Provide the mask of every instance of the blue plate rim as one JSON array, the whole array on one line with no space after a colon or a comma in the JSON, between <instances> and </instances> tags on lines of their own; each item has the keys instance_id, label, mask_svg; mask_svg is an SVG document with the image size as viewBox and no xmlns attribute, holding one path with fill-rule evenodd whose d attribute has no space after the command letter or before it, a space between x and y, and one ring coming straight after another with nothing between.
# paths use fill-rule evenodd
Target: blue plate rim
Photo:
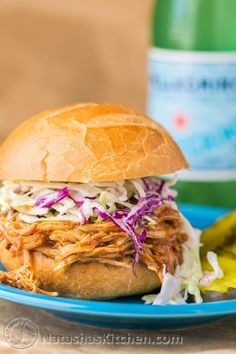
<instances>
[{"instance_id":1,"label":"blue plate rim","mask_svg":"<svg viewBox=\"0 0 236 354\"><path fill-rule=\"evenodd\" d=\"M97 316L116 317L149 318L154 317L163 318L177 317L202 316L231 314L236 313L236 300L228 300L213 302L209 302L198 304L168 305L163 306L161 305L150 305L131 303L120 303L109 301L96 301L76 299L60 297L53 297L45 295L31 293L23 290L12 288L6 285L1 285L0 290L0 297L6 300L19 303L23 305L28 305L46 310L78 314L83 314ZM104 306L107 309L104 311Z\"/></svg>"}]
</instances>

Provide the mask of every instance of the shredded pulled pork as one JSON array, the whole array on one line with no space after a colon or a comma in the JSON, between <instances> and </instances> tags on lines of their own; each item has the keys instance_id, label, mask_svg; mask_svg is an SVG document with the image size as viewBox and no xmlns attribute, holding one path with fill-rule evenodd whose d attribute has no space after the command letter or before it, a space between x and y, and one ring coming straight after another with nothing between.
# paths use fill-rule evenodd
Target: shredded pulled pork
<instances>
[{"instance_id":1,"label":"shredded pulled pork","mask_svg":"<svg viewBox=\"0 0 236 354\"><path fill-rule=\"evenodd\" d=\"M99 222L82 225L76 223L64 221L48 221L40 222L30 225L25 223L19 219L16 212L10 220L2 216L0 223L0 237L7 242L7 248L14 254L27 251L29 253L35 251L39 252L55 260L56 269L60 269L68 266L76 262L83 263L96 262L118 266L128 267L132 267L132 258L134 251L130 237L121 231L111 222ZM144 249L140 256L140 261L145 264L150 269L156 272L161 280L163 275L163 267L166 267L166 271L173 274L175 270L176 265L182 263L182 245L187 239L187 235L182 232L182 223L179 212L166 205L157 209L154 218L155 223L148 224L147 228L147 238L143 246ZM36 292L46 293L40 287L40 283L35 278L29 262L17 271L5 273L0 272L0 281L21 288ZM126 263L129 258L130 262Z\"/></svg>"},{"instance_id":2,"label":"shredded pulled pork","mask_svg":"<svg viewBox=\"0 0 236 354\"><path fill-rule=\"evenodd\" d=\"M46 295L54 296L58 296L58 292L49 292L40 288L40 281L36 278L32 269L30 266L22 266L22 267L16 270L8 272L0 272L0 282L4 283L5 284L25 290Z\"/></svg>"},{"instance_id":3,"label":"shredded pulled pork","mask_svg":"<svg viewBox=\"0 0 236 354\"><path fill-rule=\"evenodd\" d=\"M18 269L12 271L6 272L0 271L0 282L4 283L5 284L25 290L46 295L54 296L58 296L58 292L51 292L44 290L40 288L40 282L35 276L32 267L30 263L30 253L27 251L23 251L23 256L24 264ZM3 239L0 245L2 247L6 246L6 241L4 240Z\"/></svg>"}]
</instances>

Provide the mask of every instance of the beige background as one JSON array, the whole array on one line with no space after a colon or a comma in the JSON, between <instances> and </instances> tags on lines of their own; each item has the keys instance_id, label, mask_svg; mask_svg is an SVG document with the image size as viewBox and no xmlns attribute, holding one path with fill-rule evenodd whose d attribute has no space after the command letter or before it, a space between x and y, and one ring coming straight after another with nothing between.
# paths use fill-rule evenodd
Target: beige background
<instances>
[{"instance_id":1,"label":"beige background","mask_svg":"<svg viewBox=\"0 0 236 354\"><path fill-rule=\"evenodd\" d=\"M81 101L96 101L119 102L131 105L137 109L145 110L146 52L148 42L150 26L150 12L153 0L6 0L0 0L0 41L1 45L0 66L1 85L0 90L0 141L17 124L24 119L33 114L50 107Z\"/></svg>"}]
</instances>

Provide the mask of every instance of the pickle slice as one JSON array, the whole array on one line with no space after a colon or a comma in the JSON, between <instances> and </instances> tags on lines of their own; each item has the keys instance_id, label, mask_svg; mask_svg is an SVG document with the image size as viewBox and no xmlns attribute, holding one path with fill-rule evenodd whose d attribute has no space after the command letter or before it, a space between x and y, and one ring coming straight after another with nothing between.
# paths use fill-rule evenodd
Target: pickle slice
<instances>
[{"instance_id":1,"label":"pickle slice","mask_svg":"<svg viewBox=\"0 0 236 354\"><path fill-rule=\"evenodd\" d=\"M236 211L234 212L229 214L221 218L209 228L205 230L202 232L201 241L203 245L202 249L201 250L201 254L205 254L209 251L213 251L217 249L218 248L225 246L228 242L231 242L231 239L234 238L234 242L236 242Z\"/></svg>"},{"instance_id":2,"label":"pickle slice","mask_svg":"<svg viewBox=\"0 0 236 354\"><path fill-rule=\"evenodd\" d=\"M203 231L201 241L203 245L201 249L201 262L203 271L213 271L207 260L206 255L208 251L212 251L216 253L218 257L218 262L224 273L224 278L215 280L211 285L206 287L202 285L201 290L204 301L215 301L236 298L236 212L227 215L219 220L211 227Z\"/></svg>"}]
</instances>

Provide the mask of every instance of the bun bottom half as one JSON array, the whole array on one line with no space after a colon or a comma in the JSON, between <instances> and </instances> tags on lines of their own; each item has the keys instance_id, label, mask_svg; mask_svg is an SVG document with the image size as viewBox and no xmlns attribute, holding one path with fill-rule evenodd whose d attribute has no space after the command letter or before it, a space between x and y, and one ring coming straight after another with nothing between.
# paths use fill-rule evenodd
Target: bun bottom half
<instances>
[{"instance_id":1,"label":"bun bottom half","mask_svg":"<svg viewBox=\"0 0 236 354\"><path fill-rule=\"evenodd\" d=\"M32 267L36 278L40 281L40 287L45 290L58 292L59 296L62 296L85 299L100 299L100 300L112 298L136 295L147 293L161 286L160 280L155 272L150 270L142 263L137 264L136 271L136 276L133 272L132 267L129 268L117 266L101 264L96 262L83 264L75 263L61 270L55 270L55 261L39 252L31 252ZM0 248L0 260L7 271L11 271L19 269L23 264L23 255L14 256L7 248Z\"/></svg>"}]
</instances>

